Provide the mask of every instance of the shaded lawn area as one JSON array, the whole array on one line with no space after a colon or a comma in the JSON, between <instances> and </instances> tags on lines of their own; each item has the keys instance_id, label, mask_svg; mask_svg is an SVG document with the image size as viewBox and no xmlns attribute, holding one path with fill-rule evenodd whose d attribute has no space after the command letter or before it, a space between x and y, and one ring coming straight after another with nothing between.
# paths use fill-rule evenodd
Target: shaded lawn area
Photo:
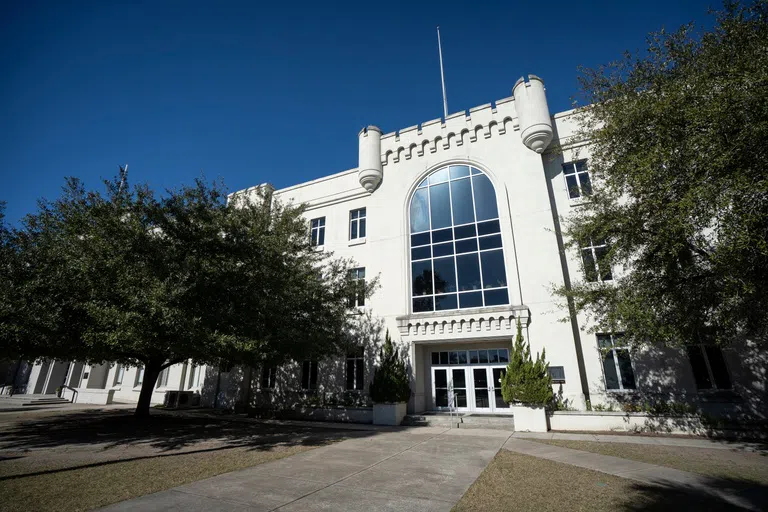
<instances>
[{"instance_id":1,"label":"shaded lawn area","mask_svg":"<svg viewBox=\"0 0 768 512\"><path fill-rule=\"evenodd\" d=\"M584 441L530 439L533 441L568 448L659 465L716 478L739 480L745 483L768 485L768 454L764 452L753 452L741 450L684 447Z\"/></svg>"},{"instance_id":2,"label":"shaded lawn area","mask_svg":"<svg viewBox=\"0 0 768 512\"><path fill-rule=\"evenodd\" d=\"M720 511L734 509L721 501L685 489L657 487L591 470L521 454L502 449L454 507L453 512L536 511L662 511L675 510Z\"/></svg>"},{"instance_id":3,"label":"shaded lawn area","mask_svg":"<svg viewBox=\"0 0 768 512\"><path fill-rule=\"evenodd\" d=\"M271 425L206 417L184 417L156 411L149 420L134 418L131 411L93 412L89 411L28 418L0 419L0 511L63 510L87 510L285 457L348 437L370 435L365 432L336 431L323 428Z\"/></svg>"}]
</instances>

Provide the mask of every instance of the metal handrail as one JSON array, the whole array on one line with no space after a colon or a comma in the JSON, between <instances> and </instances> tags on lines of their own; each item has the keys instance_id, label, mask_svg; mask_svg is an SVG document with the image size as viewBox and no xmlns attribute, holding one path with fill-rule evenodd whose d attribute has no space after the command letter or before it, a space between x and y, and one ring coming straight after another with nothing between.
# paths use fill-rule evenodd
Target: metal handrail
<instances>
[{"instance_id":1,"label":"metal handrail","mask_svg":"<svg viewBox=\"0 0 768 512\"><path fill-rule=\"evenodd\" d=\"M70 386L63 384L60 387L62 390L67 389L71 390L73 393L72 398L69 402L74 403L78 393L77 389L74 388ZM61 394L59 394L60 399L61 398Z\"/></svg>"}]
</instances>

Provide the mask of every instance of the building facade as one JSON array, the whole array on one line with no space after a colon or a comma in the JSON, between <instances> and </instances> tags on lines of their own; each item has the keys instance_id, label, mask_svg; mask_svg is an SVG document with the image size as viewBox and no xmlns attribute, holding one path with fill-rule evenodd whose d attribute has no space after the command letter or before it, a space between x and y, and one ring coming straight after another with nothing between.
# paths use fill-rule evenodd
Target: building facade
<instances>
[{"instance_id":1,"label":"building facade","mask_svg":"<svg viewBox=\"0 0 768 512\"><path fill-rule=\"evenodd\" d=\"M354 307L371 335L357 350L335 361L301 361L281 368L209 369L205 376L193 373L192 361L169 369L166 387L158 385L158 399L167 386L200 392L204 406L232 407L242 402L289 408L308 403L365 405L379 342L386 330L408 352L412 376L412 394L408 412L439 411L453 407L459 411L506 414L509 407L501 400L500 380L519 321L533 353L546 351L556 394L567 407L583 410L590 405L620 406L620 402L675 401L737 416L766 418L766 354L747 342L738 342L729 350L695 345L686 350L650 348L632 350L622 345L621 333L591 333L587 317L569 314L551 289L579 281L612 281L622 269L597 267L598 256L606 247L600 242L573 252L565 250L559 224L590 198L589 143L575 139L575 112L549 113L543 81L533 75L514 84L512 97L387 133L372 125L359 132L359 167L273 192L275 201L305 203L312 240L317 249L356 260L355 279L379 278L380 286L371 297L356 297ZM136 401L138 370L113 367L90 369L85 385L120 386L114 398ZM238 193L254 194L258 186Z\"/></svg>"}]
</instances>

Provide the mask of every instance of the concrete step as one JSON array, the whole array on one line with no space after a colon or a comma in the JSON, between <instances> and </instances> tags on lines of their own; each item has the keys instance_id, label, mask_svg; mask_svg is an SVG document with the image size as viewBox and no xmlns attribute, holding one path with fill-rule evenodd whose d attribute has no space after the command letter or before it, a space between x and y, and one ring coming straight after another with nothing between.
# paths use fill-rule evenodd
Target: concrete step
<instances>
[{"instance_id":1,"label":"concrete step","mask_svg":"<svg viewBox=\"0 0 768 512\"><path fill-rule=\"evenodd\" d=\"M499 430L514 431L514 420L512 415L498 415L463 413L458 416L454 414L452 418L449 414L436 413L427 413L423 414L417 414L407 415L401 424L407 426L428 426L448 428L481 429L494 429Z\"/></svg>"},{"instance_id":2,"label":"concrete step","mask_svg":"<svg viewBox=\"0 0 768 512\"><path fill-rule=\"evenodd\" d=\"M15 395L11 396L5 395L0 395L0 403L7 405L28 406L47 405L51 405L69 403L69 400L52 395L25 395Z\"/></svg>"}]
</instances>

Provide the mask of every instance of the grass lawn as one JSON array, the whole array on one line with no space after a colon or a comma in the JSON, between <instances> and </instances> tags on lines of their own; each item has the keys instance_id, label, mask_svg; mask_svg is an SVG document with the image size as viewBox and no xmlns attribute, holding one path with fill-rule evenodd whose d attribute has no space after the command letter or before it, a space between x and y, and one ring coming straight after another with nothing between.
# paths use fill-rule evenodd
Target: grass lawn
<instances>
[{"instance_id":1,"label":"grass lawn","mask_svg":"<svg viewBox=\"0 0 768 512\"><path fill-rule=\"evenodd\" d=\"M193 418L164 413L153 414L152 419L136 419L127 411L97 412L96 411L0 418L0 512L12 511L87 510L282 458L342 439L350 434L319 428L295 427L236 422L217 418Z\"/></svg>"},{"instance_id":2,"label":"grass lawn","mask_svg":"<svg viewBox=\"0 0 768 512\"><path fill-rule=\"evenodd\" d=\"M0 472L0 511L54 510L88 510L124 500L164 490L169 488L278 459L311 449L307 446L292 446L261 451L243 447L217 450L212 452L187 453L135 460L101 463L97 466L71 469L55 469L50 473L7 479L6 471L12 468L9 461L3 461L0 466L4 471ZM37 467L37 472L46 471Z\"/></svg>"},{"instance_id":3,"label":"grass lawn","mask_svg":"<svg viewBox=\"0 0 768 512\"><path fill-rule=\"evenodd\" d=\"M718 511L729 509L722 503L712 499L678 490L647 486L640 483L599 472L504 450L501 450L461 499L454 508L454 512L533 511L592 511L676 510Z\"/></svg>"},{"instance_id":4,"label":"grass lawn","mask_svg":"<svg viewBox=\"0 0 768 512\"><path fill-rule=\"evenodd\" d=\"M768 485L768 454L738 450L730 450L619 443L608 443L588 441L546 440L530 439L538 442L568 448L660 465L716 478L736 480L751 484Z\"/></svg>"}]
</instances>

